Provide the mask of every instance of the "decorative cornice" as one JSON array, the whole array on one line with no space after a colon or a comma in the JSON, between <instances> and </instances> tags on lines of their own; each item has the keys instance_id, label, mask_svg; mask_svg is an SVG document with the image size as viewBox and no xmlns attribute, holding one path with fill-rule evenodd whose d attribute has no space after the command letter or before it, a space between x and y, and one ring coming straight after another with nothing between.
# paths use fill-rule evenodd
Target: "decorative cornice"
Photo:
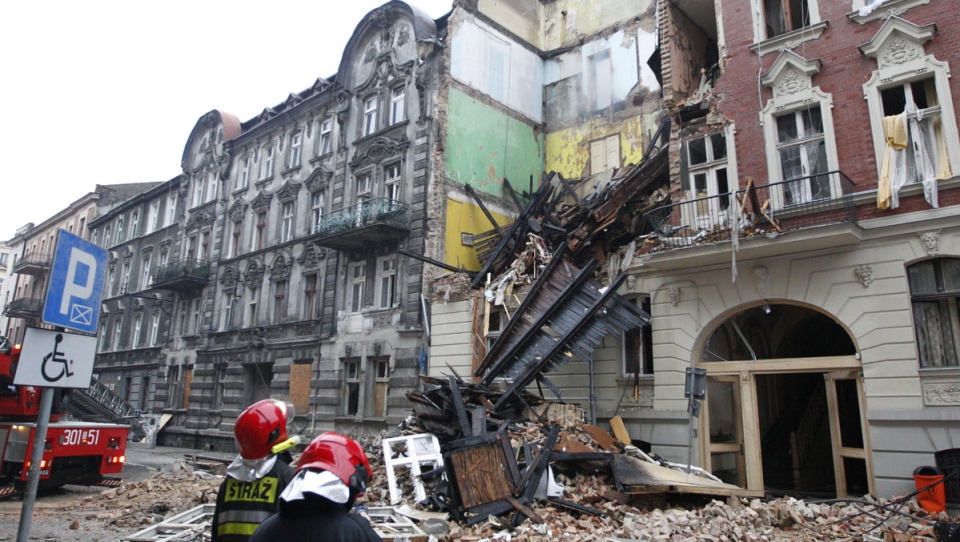
<instances>
[{"instance_id":1,"label":"decorative cornice","mask_svg":"<svg viewBox=\"0 0 960 542\"><path fill-rule=\"evenodd\" d=\"M189 231L203 228L210 225L214 222L214 217L204 209L193 213L190 219L187 223L185 229Z\"/></svg>"},{"instance_id":2,"label":"decorative cornice","mask_svg":"<svg viewBox=\"0 0 960 542\"><path fill-rule=\"evenodd\" d=\"M237 199L228 211L228 215L231 221L235 222L239 221L243 219L247 207L247 203L240 199Z\"/></svg>"},{"instance_id":3,"label":"decorative cornice","mask_svg":"<svg viewBox=\"0 0 960 542\"><path fill-rule=\"evenodd\" d=\"M268 209L273 195L273 194L262 192L257 195L251 203L251 207L255 213L260 213Z\"/></svg>"},{"instance_id":4,"label":"decorative cornice","mask_svg":"<svg viewBox=\"0 0 960 542\"><path fill-rule=\"evenodd\" d=\"M305 183L309 192L314 193L326 190L333 173L325 168L321 166L315 169L308 178Z\"/></svg>"},{"instance_id":5,"label":"decorative cornice","mask_svg":"<svg viewBox=\"0 0 960 542\"><path fill-rule=\"evenodd\" d=\"M270 277L272 281L284 280L290 277L292 267L292 263L288 263L285 257L281 254L276 257L273 264L270 269Z\"/></svg>"},{"instance_id":6,"label":"decorative cornice","mask_svg":"<svg viewBox=\"0 0 960 542\"><path fill-rule=\"evenodd\" d=\"M403 133L400 138L396 139L385 137L376 137L362 153L358 152L356 156L348 165L353 169L370 165L377 165L388 159L399 157L409 146L409 141Z\"/></svg>"},{"instance_id":7,"label":"decorative cornice","mask_svg":"<svg viewBox=\"0 0 960 542\"><path fill-rule=\"evenodd\" d=\"M279 201L284 202L294 200L298 194L302 185L299 183L295 183L291 181L287 181L276 194Z\"/></svg>"}]
</instances>

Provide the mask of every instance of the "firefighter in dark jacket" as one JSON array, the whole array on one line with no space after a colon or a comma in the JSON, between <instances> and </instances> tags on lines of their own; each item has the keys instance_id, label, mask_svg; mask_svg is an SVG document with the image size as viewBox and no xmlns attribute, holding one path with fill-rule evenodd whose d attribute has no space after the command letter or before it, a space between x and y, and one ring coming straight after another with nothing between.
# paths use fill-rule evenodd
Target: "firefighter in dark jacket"
<instances>
[{"instance_id":1,"label":"firefighter in dark jacket","mask_svg":"<svg viewBox=\"0 0 960 542\"><path fill-rule=\"evenodd\" d=\"M309 542L313 541L334 542L373 542L381 540L367 519L357 514L350 513L356 498L363 495L372 472L367 458L362 448L356 441L337 433L327 432L315 438L307 447L299 459L297 474L280 496L280 512L262 523L249 542Z\"/></svg>"},{"instance_id":2,"label":"firefighter in dark jacket","mask_svg":"<svg viewBox=\"0 0 960 542\"><path fill-rule=\"evenodd\" d=\"M295 473L289 464L290 456L288 449L299 442L298 437L288 438L286 429L292 406L272 399L266 399L251 405L238 416L234 430L241 454L227 467L227 475L219 489L212 524L212 542L247 542L252 534L264 520L277 512L280 495L292 479Z\"/></svg>"}]
</instances>

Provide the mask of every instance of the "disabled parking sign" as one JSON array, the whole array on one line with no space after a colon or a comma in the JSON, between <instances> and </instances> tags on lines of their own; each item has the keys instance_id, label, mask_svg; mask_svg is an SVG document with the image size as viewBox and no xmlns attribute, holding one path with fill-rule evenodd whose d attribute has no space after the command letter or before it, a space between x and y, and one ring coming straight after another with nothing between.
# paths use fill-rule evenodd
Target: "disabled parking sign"
<instances>
[{"instance_id":1,"label":"disabled parking sign","mask_svg":"<svg viewBox=\"0 0 960 542\"><path fill-rule=\"evenodd\" d=\"M89 333L96 333L107 264L107 251L100 247L64 230L60 230L54 257L42 318L45 323Z\"/></svg>"}]
</instances>

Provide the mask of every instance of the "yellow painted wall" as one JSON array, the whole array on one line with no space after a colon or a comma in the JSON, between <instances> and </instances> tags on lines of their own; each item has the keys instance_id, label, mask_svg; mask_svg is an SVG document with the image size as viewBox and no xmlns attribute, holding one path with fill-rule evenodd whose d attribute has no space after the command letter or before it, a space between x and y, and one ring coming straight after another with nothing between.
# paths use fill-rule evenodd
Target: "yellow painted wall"
<instances>
[{"instance_id":1,"label":"yellow painted wall","mask_svg":"<svg viewBox=\"0 0 960 542\"><path fill-rule=\"evenodd\" d=\"M589 175L590 142L614 134L620 133L621 166L639 162L651 137L656 131L659 112L633 117L617 123L608 123L606 119L596 119L569 129L561 130L546 134L545 171L555 171L567 178L580 178Z\"/></svg>"},{"instance_id":2,"label":"yellow painted wall","mask_svg":"<svg viewBox=\"0 0 960 542\"><path fill-rule=\"evenodd\" d=\"M446 212L445 251L444 263L472 271L479 271L481 267L473 246L463 246L461 232L474 234L492 230L494 226L488 220L481 209L475 204L463 202L448 198ZM512 223L515 219L489 209L491 214L497 222L499 226L504 227Z\"/></svg>"}]
</instances>

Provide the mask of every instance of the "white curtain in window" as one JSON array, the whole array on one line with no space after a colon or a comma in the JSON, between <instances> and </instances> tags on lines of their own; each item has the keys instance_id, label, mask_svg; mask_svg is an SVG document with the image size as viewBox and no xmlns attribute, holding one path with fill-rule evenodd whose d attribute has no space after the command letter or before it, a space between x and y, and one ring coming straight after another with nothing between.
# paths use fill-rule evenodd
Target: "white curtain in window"
<instances>
[{"instance_id":1,"label":"white curtain in window","mask_svg":"<svg viewBox=\"0 0 960 542\"><path fill-rule=\"evenodd\" d=\"M906 151L909 141L907 135L906 118L905 114L901 114L884 117L883 124L886 141L886 147L881 168L877 196L879 209L892 209L899 207L898 191L906 182Z\"/></svg>"},{"instance_id":2,"label":"white curtain in window","mask_svg":"<svg viewBox=\"0 0 960 542\"><path fill-rule=\"evenodd\" d=\"M912 152L915 167L914 174L911 178L921 182L923 186L925 198L934 208L938 207L938 197L937 182L935 174L936 168L935 136L933 132L932 119L924 119L924 110L918 110L913 102L908 100L905 106L905 112L908 122Z\"/></svg>"}]
</instances>

